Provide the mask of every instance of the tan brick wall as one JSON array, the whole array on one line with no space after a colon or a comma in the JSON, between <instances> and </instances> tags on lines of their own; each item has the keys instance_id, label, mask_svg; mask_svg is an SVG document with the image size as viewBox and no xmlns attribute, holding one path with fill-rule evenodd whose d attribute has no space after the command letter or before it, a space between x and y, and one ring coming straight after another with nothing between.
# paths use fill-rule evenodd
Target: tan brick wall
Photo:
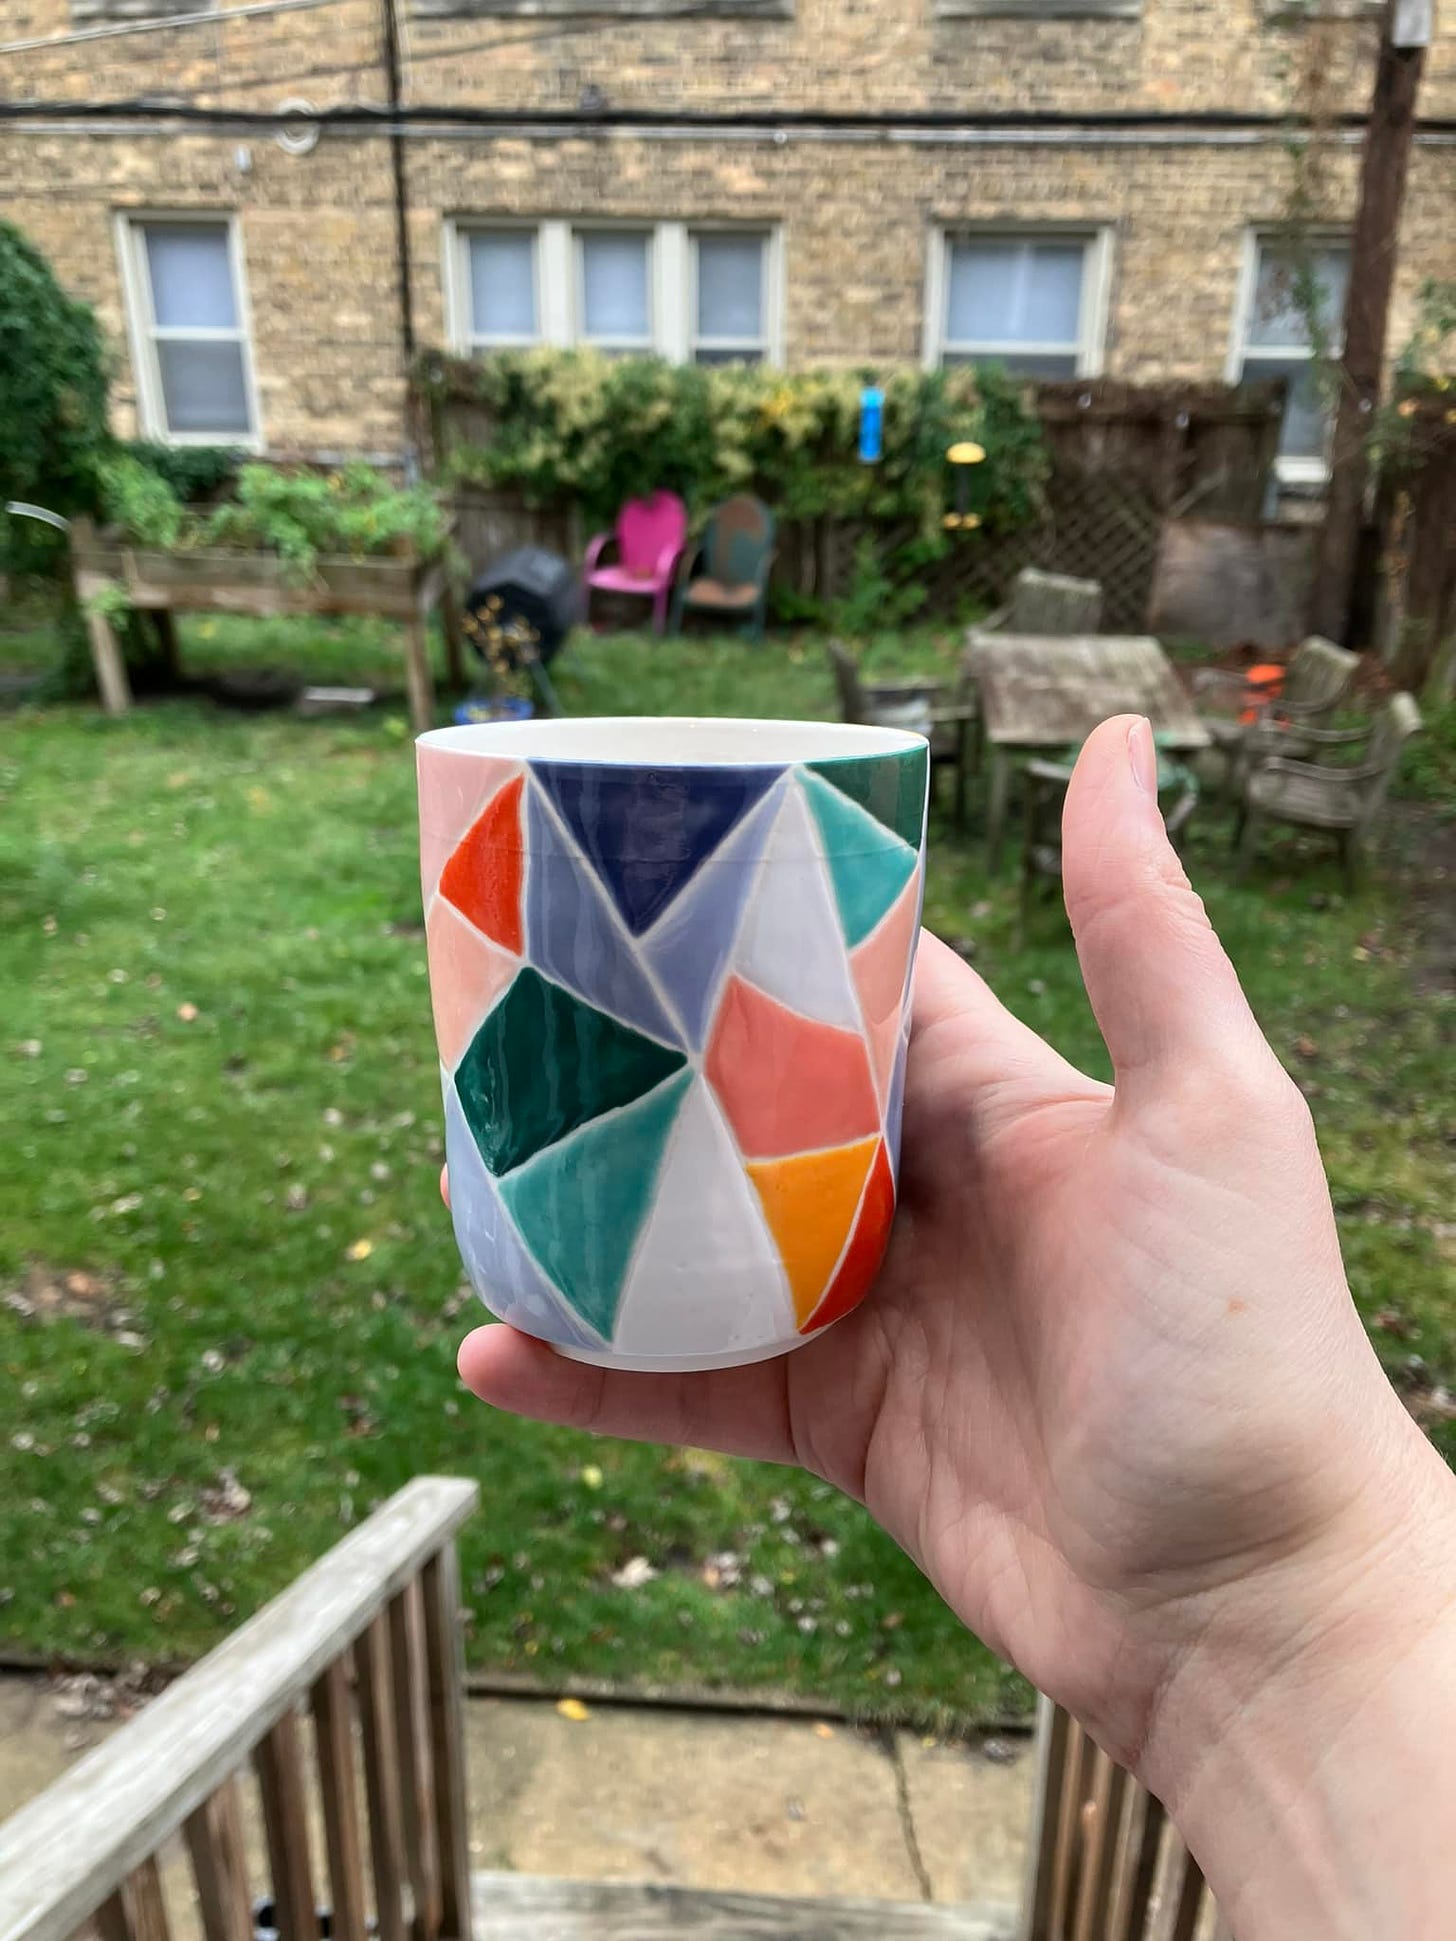
<instances>
[{"instance_id":1,"label":"tan brick wall","mask_svg":"<svg viewBox=\"0 0 1456 1941\"><path fill-rule=\"evenodd\" d=\"M1291 167L1277 134L1248 147L785 140L447 137L408 138L415 305L422 344L443 340L440 234L447 214L759 219L783 225L790 362L914 359L920 354L927 235L938 221L1068 219L1111 224L1116 231L1107 369L1132 378L1223 375L1245 226L1278 219L1287 207ZM1311 57L1330 106L1364 104L1374 36L1368 24L1321 29L1270 26L1267 0L1147 0L1137 21L938 20L931 0L797 0L793 18L642 21L421 20L402 1L409 99L449 107L574 108L589 87L620 108L976 113L1031 110L1284 111ZM70 133L0 129L0 210L35 236L71 288L95 302L116 354L115 418L130 429L135 401L114 237L117 210L236 210L241 225L265 438L274 450L397 450L405 433L389 147L383 137L326 133L310 156L287 156L267 133L101 132L94 123ZM379 0L338 0L315 11L217 24L6 57L9 98L85 102L163 95L268 109L298 94L321 106L382 101ZM1422 147L1415 156L1392 341L1405 341L1420 279L1456 275L1456 148ZM1456 112L1456 6L1448 6L1429 64L1425 112ZM0 40L67 31L67 0L0 0ZM1357 154L1344 146L1326 168L1331 221L1349 220Z\"/></svg>"},{"instance_id":2,"label":"tan brick wall","mask_svg":"<svg viewBox=\"0 0 1456 1941\"><path fill-rule=\"evenodd\" d=\"M444 340L441 246L446 215L599 215L650 219L730 216L782 224L785 245L787 358L793 363L915 360L921 353L926 248L933 225L966 220L1078 220L1111 224L1115 240L1106 368L1115 376L1221 378L1232 328L1241 243L1247 224L1277 221L1288 203L1289 162L1279 147L974 147L809 141L730 143L630 139L430 140L408 142L415 311L421 343ZM134 397L113 231L115 212L142 208L238 211L265 434L273 450L399 450L404 438L392 189L386 142L326 134L311 156L289 157L266 137L8 135L0 140L3 207L49 254L68 286L94 303L117 354L116 422L129 431ZM1425 276L1456 277L1456 149L1420 149L1413 165L1392 334L1397 347L1409 335L1416 285ZM1357 157L1347 149L1332 166L1330 219L1350 217Z\"/></svg>"}]
</instances>

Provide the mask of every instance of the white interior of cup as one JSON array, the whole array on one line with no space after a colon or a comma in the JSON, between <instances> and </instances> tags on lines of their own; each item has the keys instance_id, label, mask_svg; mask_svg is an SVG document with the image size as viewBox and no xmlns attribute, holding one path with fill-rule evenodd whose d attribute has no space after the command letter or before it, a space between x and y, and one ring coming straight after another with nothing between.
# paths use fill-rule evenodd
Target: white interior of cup
<instances>
[{"instance_id":1,"label":"white interior of cup","mask_svg":"<svg viewBox=\"0 0 1456 1941\"><path fill-rule=\"evenodd\" d=\"M925 744L922 735L881 727L816 722L682 717L599 717L478 724L431 730L417 738L427 748L515 759L652 766L755 766L894 755Z\"/></svg>"}]
</instances>

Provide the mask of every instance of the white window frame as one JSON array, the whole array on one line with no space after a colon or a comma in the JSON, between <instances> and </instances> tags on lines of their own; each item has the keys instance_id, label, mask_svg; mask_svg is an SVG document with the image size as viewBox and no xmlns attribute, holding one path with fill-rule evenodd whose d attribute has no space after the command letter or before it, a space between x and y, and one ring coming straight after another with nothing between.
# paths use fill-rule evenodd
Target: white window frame
<instances>
[{"instance_id":1,"label":"white window frame","mask_svg":"<svg viewBox=\"0 0 1456 1941\"><path fill-rule=\"evenodd\" d=\"M994 361L999 348L990 344L965 345L949 340L946 333L952 249L959 241L1083 242L1084 254L1074 378L1092 378L1104 369L1113 266L1113 230L1110 224L1094 222L1030 223L968 221L942 223L932 232L927 250L922 362L927 370L939 369L948 353ZM1020 342L999 347L1007 355L1062 355L1068 350L1067 343Z\"/></svg>"},{"instance_id":2,"label":"white window frame","mask_svg":"<svg viewBox=\"0 0 1456 1941\"><path fill-rule=\"evenodd\" d=\"M599 344L607 352L640 349L678 363L692 362L702 341L697 335L697 235L710 233L741 234L764 238L763 338L741 347L758 350L765 365L782 365L784 350L784 283L782 226L775 220L691 219L655 221L637 218L589 217L536 219L471 213L452 216L445 220L441 254L447 334L452 350L466 356L508 343L474 334L468 242L472 234L524 229L535 236L537 343L561 347L583 344L583 236L616 231L649 236L649 342L645 345Z\"/></svg>"},{"instance_id":3,"label":"white window frame","mask_svg":"<svg viewBox=\"0 0 1456 1941\"><path fill-rule=\"evenodd\" d=\"M171 446L226 446L251 452L264 450L263 426L253 356L253 322L236 211L200 208L118 211L115 218L117 249L136 391L138 429L142 437ZM156 325L145 231L170 224L224 227L238 323L233 329L194 327L176 330ZM248 431L172 431L168 424L156 342L165 335L189 341L237 342L241 348L244 391L249 420Z\"/></svg>"},{"instance_id":4,"label":"white window frame","mask_svg":"<svg viewBox=\"0 0 1456 1941\"><path fill-rule=\"evenodd\" d=\"M1248 332L1258 285L1258 273L1263 249L1288 241L1276 227L1253 225L1244 231L1225 375L1228 383L1235 386L1245 377ZM1278 455L1275 461L1275 477L1282 485L1316 487L1326 484L1330 475L1329 459ZM1348 230L1333 226L1324 226L1309 232L1307 239L1315 248L1343 245L1348 254L1352 241ZM1313 348L1302 350L1297 345L1279 348L1278 358L1287 362L1301 356L1313 362ZM1255 366L1260 353L1254 352Z\"/></svg>"}]
</instances>

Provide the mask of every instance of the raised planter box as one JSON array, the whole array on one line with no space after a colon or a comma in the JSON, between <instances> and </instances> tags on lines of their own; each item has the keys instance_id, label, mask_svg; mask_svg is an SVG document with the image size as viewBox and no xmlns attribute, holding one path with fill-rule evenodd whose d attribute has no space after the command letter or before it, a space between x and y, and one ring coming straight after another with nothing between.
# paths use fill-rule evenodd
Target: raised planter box
<instances>
[{"instance_id":1,"label":"raised planter box","mask_svg":"<svg viewBox=\"0 0 1456 1941\"><path fill-rule=\"evenodd\" d=\"M125 713L133 703L124 663L109 619L86 604L106 586L121 586L132 608L149 612L214 611L265 617L287 614L370 614L402 623L405 669L411 722L418 733L433 724L434 708L426 623L431 610L448 602L444 563L400 556L361 560L340 556L320 556L305 581L274 555L237 550L171 552L130 546L83 519L72 525L72 558L77 594L87 612L88 633L104 708L111 714ZM447 610L446 633L455 652Z\"/></svg>"}]
</instances>

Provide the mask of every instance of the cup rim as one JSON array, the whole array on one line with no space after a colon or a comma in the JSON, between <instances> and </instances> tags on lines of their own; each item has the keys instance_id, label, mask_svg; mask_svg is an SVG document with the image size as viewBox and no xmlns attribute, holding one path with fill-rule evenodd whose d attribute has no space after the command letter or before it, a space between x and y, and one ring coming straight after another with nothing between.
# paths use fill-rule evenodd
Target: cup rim
<instances>
[{"instance_id":1,"label":"cup rim","mask_svg":"<svg viewBox=\"0 0 1456 1941\"><path fill-rule=\"evenodd\" d=\"M425 731L415 739L418 751L475 755L483 758L624 768L781 768L798 763L892 757L927 748L927 737L910 731L872 725L786 719L685 716L592 716L588 717L538 717L528 720L457 725Z\"/></svg>"}]
</instances>

